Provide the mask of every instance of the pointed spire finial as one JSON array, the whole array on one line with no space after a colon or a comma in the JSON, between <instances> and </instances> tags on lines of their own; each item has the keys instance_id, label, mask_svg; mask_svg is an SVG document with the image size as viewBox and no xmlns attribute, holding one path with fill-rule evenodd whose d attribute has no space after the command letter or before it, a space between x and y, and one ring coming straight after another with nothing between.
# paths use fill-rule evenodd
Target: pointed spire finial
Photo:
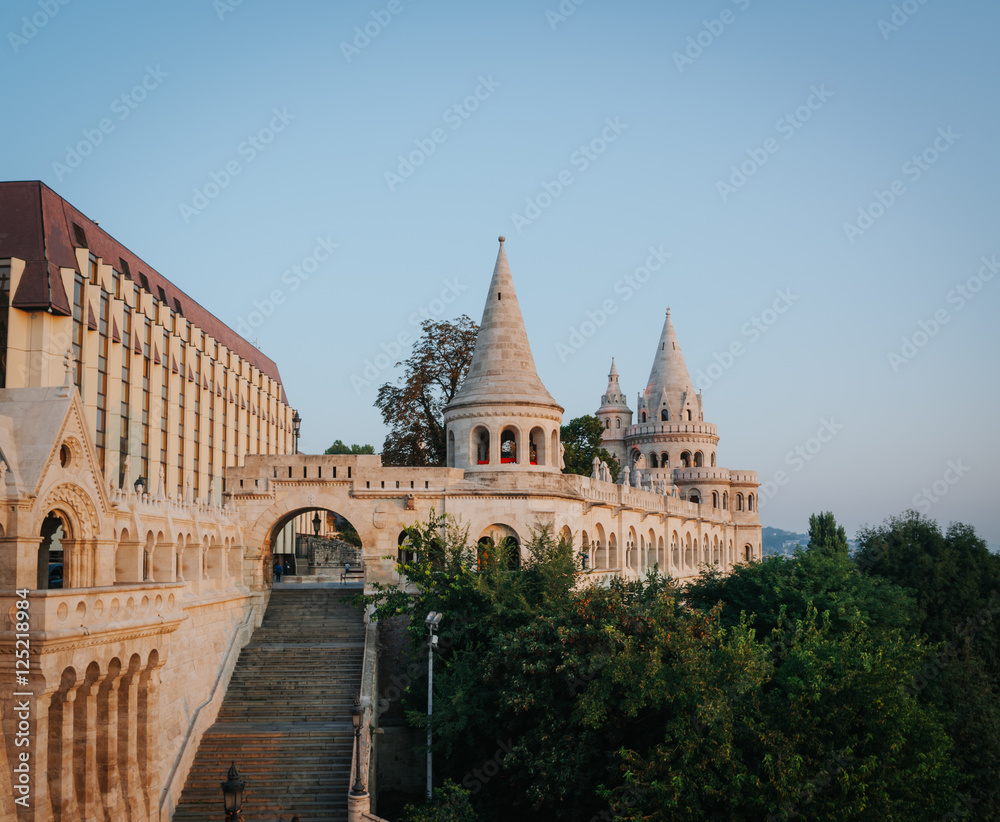
<instances>
[{"instance_id":1,"label":"pointed spire finial","mask_svg":"<svg viewBox=\"0 0 1000 822\"><path fill-rule=\"evenodd\" d=\"M505 241L505 237L504 235L500 235L498 238L499 243L502 245Z\"/></svg>"}]
</instances>

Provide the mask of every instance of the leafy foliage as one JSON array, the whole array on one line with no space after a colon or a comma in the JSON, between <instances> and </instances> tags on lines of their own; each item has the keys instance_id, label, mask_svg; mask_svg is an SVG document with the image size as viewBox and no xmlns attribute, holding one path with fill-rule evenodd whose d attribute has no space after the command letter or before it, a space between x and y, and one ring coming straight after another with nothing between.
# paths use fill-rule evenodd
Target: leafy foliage
<instances>
[{"instance_id":1,"label":"leafy foliage","mask_svg":"<svg viewBox=\"0 0 1000 822\"><path fill-rule=\"evenodd\" d=\"M602 446L602 438L604 427L599 418L593 415L577 417L561 427L560 436L564 451L565 472L588 476L592 474L594 457L606 462L611 471L613 480L617 482L620 471L619 462Z\"/></svg>"},{"instance_id":2,"label":"leafy foliage","mask_svg":"<svg viewBox=\"0 0 1000 822\"><path fill-rule=\"evenodd\" d=\"M325 450L324 454L329 455L344 455L375 454L374 447L369 444L361 445L357 444L347 445L337 438L332 445Z\"/></svg>"},{"instance_id":3,"label":"leafy foliage","mask_svg":"<svg viewBox=\"0 0 1000 822\"><path fill-rule=\"evenodd\" d=\"M465 788L480 819L571 820L613 817L632 820L939 819L953 812L968 779L955 764L954 747L972 728L951 719L909 685L933 648L912 632L916 610L913 597L890 581L857 573L832 515L822 514L811 521L810 546L793 557L740 566L727 579L711 573L684 590L654 572L643 581L614 580L606 587L580 587L570 542L541 527L527 541L522 571L511 571L506 542L478 551L452 522L440 518L408 530L407 542L417 559L400 568L415 594L390 586L367 596L379 616L410 612L414 654L427 654L423 614L443 612L434 681L436 770ZM409 721L423 728L426 679L412 682ZM984 694L976 670L968 670L962 682Z\"/></svg>"},{"instance_id":4,"label":"leafy foliage","mask_svg":"<svg viewBox=\"0 0 1000 822\"><path fill-rule=\"evenodd\" d=\"M469 370L479 326L467 316L463 315L453 322L425 320L421 325L422 333L409 357L401 364L406 367L400 385L385 383L379 389L375 403L390 431L383 444L382 459L384 465L430 466L444 465L447 458L443 410L454 396Z\"/></svg>"}]
</instances>

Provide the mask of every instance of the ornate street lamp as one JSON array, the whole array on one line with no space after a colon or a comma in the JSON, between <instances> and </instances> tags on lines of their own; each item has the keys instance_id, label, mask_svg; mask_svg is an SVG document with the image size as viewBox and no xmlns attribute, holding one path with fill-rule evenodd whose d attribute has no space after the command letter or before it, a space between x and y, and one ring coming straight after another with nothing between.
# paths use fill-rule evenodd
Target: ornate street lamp
<instances>
[{"instance_id":1,"label":"ornate street lamp","mask_svg":"<svg viewBox=\"0 0 1000 822\"><path fill-rule=\"evenodd\" d=\"M432 752L431 748L432 734L433 688L433 649L439 643L435 631L444 616L440 613L431 611L424 620L429 632L428 645L428 682L427 735L427 770L426 795L428 800L432 799L433 794L432 781Z\"/></svg>"},{"instance_id":2,"label":"ornate street lamp","mask_svg":"<svg viewBox=\"0 0 1000 822\"><path fill-rule=\"evenodd\" d=\"M141 476L136 479L134 485L134 489L137 495L141 497L144 492L146 484L146 479Z\"/></svg>"},{"instance_id":3,"label":"ornate street lamp","mask_svg":"<svg viewBox=\"0 0 1000 822\"><path fill-rule=\"evenodd\" d=\"M247 783L239 778L239 774L233 761L228 772L226 781L220 784L223 792L226 817L226 822L240 822L243 793Z\"/></svg>"},{"instance_id":4,"label":"ornate street lamp","mask_svg":"<svg viewBox=\"0 0 1000 822\"><path fill-rule=\"evenodd\" d=\"M355 736L355 759L356 763L355 774L355 780L350 793L355 796L362 795L366 793L364 785L361 776L361 763L360 740L363 716L363 708L361 704L360 697L356 697L354 705L352 709L352 720Z\"/></svg>"},{"instance_id":5,"label":"ornate street lamp","mask_svg":"<svg viewBox=\"0 0 1000 822\"><path fill-rule=\"evenodd\" d=\"M581 555L582 569L585 573L587 570L589 556L587 552L582 552Z\"/></svg>"},{"instance_id":6,"label":"ornate street lamp","mask_svg":"<svg viewBox=\"0 0 1000 822\"><path fill-rule=\"evenodd\" d=\"M294 449L293 453L298 454L299 452L298 447L298 443L300 435L301 418L297 410L294 413L292 420L292 426L294 441Z\"/></svg>"},{"instance_id":7,"label":"ornate street lamp","mask_svg":"<svg viewBox=\"0 0 1000 822\"><path fill-rule=\"evenodd\" d=\"M315 536L319 537L322 521L319 512L316 512L312 520L312 524Z\"/></svg>"}]
</instances>

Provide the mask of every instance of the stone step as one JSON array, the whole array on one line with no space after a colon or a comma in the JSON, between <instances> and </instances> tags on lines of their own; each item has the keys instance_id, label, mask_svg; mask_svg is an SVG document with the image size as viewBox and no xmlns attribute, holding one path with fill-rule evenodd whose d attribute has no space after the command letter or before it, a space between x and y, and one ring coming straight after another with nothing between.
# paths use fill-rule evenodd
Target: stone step
<instances>
[{"instance_id":1,"label":"stone step","mask_svg":"<svg viewBox=\"0 0 1000 822\"><path fill-rule=\"evenodd\" d=\"M292 589L273 590L263 622L240 655L215 724L204 734L171 822L208 822L222 817L221 784L233 760L247 784L242 814L246 820L287 822L296 814L302 822L346 821L346 800L350 782L354 739L351 711L360 687L364 632L361 612L342 602L343 589Z\"/></svg>"}]
</instances>

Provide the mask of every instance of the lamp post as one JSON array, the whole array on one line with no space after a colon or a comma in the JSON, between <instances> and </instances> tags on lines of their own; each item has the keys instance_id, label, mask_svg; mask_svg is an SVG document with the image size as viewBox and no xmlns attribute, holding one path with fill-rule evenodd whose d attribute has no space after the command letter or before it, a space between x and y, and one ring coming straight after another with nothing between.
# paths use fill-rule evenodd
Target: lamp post
<instances>
[{"instance_id":1,"label":"lamp post","mask_svg":"<svg viewBox=\"0 0 1000 822\"><path fill-rule=\"evenodd\" d=\"M224 798L225 816L226 822L238 822L242 821L241 810L243 795L246 784L244 780L239 779L239 774L233 761L228 772L226 781L221 783Z\"/></svg>"},{"instance_id":2,"label":"lamp post","mask_svg":"<svg viewBox=\"0 0 1000 822\"><path fill-rule=\"evenodd\" d=\"M318 537L320 533L321 523L322 525L321 518L317 511L312 520L312 524L315 536Z\"/></svg>"},{"instance_id":3,"label":"lamp post","mask_svg":"<svg viewBox=\"0 0 1000 822\"><path fill-rule=\"evenodd\" d=\"M351 789L351 795L356 796L365 794L365 787L362 781L361 774L361 762L360 739L363 715L363 708L361 704L360 697L356 697L354 705L352 709L352 720L355 736L355 761L356 763L354 784Z\"/></svg>"},{"instance_id":4,"label":"lamp post","mask_svg":"<svg viewBox=\"0 0 1000 822\"><path fill-rule=\"evenodd\" d=\"M141 476L136 479L134 485L134 489L137 495L140 497L143 495L145 489L146 483L146 479Z\"/></svg>"},{"instance_id":5,"label":"lamp post","mask_svg":"<svg viewBox=\"0 0 1000 822\"><path fill-rule=\"evenodd\" d=\"M427 772L426 795L428 800L432 799L433 794L432 781L432 751L431 747L432 735L433 689L433 651L438 642L438 638L435 631L441 621L443 614L432 611L427 616L425 620L429 632L428 643L428 696L427 719Z\"/></svg>"},{"instance_id":6,"label":"lamp post","mask_svg":"<svg viewBox=\"0 0 1000 822\"><path fill-rule=\"evenodd\" d=\"M300 435L301 418L297 410L294 413L292 420L292 426L294 441L294 446L293 454L299 454L298 443Z\"/></svg>"},{"instance_id":7,"label":"lamp post","mask_svg":"<svg viewBox=\"0 0 1000 822\"><path fill-rule=\"evenodd\" d=\"M585 572L587 571L588 562L589 556L587 552L582 552L581 555L582 571Z\"/></svg>"}]
</instances>

